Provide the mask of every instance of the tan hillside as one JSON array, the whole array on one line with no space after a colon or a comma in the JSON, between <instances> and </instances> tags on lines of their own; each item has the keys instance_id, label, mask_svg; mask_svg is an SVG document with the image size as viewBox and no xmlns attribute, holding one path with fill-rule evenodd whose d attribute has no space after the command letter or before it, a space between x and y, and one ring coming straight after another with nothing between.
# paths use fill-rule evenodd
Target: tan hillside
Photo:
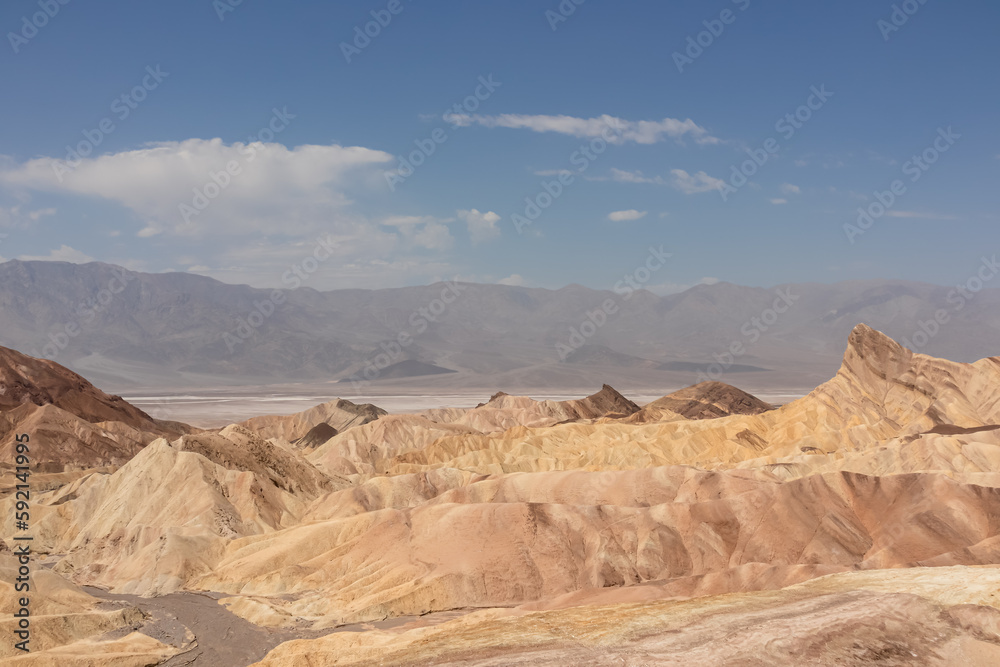
<instances>
[{"instance_id":1,"label":"tan hillside","mask_svg":"<svg viewBox=\"0 0 1000 667\"><path fill-rule=\"evenodd\" d=\"M39 406L27 403L0 414L0 454L4 462L0 467L12 468L15 455L16 435L27 433L32 440L29 444L34 471L39 473L68 471L124 464L157 436L153 432L139 430L125 423L116 421L91 423L51 404Z\"/></svg>"},{"instance_id":2,"label":"tan hillside","mask_svg":"<svg viewBox=\"0 0 1000 667\"><path fill-rule=\"evenodd\" d=\"M197 582L199 586L229 593L262 596L292 593L296 599L275 603L284 615L314 619L318 627L465 607L513 606L579 591L641 584L658 587L661 598L695 595L697 578L758 564L798 569L791 582L835 570L1000 562L1000 490L961 484L941 475L902 475L879 479L848 473L827 474L786 482L706 472L694 475L682 468L608 473L554 473L506 477L494 484L488 480L453 489L415 508L378 510L342 519L302 525L285 531L232 540L214 572ZM700 595L753 589L752 579L725 576ZM275 571L274 562L296 563L296 568ZM809 571L797 566L824 564L827 570ZM789 584L789 576L770 577Z\"/></svg>"},{"instance_id":3,"label":"tan hillside","mask_svg":"<svg viewBox=\"0 0 1000 667\"><path fill-rule=\"evenodd\" d=\"M220 433L185 436L171 444L163 439L155 441L113 474L93 474L36 500L33 517L36 551L67 554L56 569L76 581L121 592L145 594L178 590L192 577L210 571L231 538L276 530L297 524L311 502L329 491L346 486L346 482L326 476L303 460L238 426L229 426ZM4 514L9 515L12 498L0 504Z\"/></svg>"},{"instance_id":4,"label":"tan hillside","mask_svg":"<svg viewBox=\"0 0 1000 667\"><path fill-rule=\"evenodd\" d=\"M444 667L651 664L684 667L691 665L746 665L755 667L817 665L955 666L988 667L1000 661L1000 574L997 569L938 568L837 574L779 591L732 595L687 601L579 607L557 611L528 613L497 610L482 611L438 625L421 627L415 623L401 631L332 634L320 639L292 641L279 646L257 665L264 667L288 667L305 664L337 664L345 667L438 665Z\"/></svg>"},{"instance_id":5,"label":"tan hillside","mask_svg":"<svg viewBox=\"0 0 1000 667\"><path fill-rule=\"evenodd\" d=\"M641 410L629 416L625 421L632 423L640 423L686 419L712 419L736 414L755 415L772 410L773 406L744 391L721 382L707 381L678 391L643 406Z\"/></svg>"},{"instance_id":6,"label":"tan hillside","mask_svg":"<svg viewBox=\"0 0 1000 667\"><path fill-rule=\"evenodd\" d=\"M602 418L616 418L635 413L640 408L606 384L602 390L583 399L566 401L536 401L527 397L515 397L498 392L489 402L468 410L454 409L429 410L419 415L392 415L334 436L306 455L319 468L333 474L354 474L369 475L395 472L386 461L406 452L421 450L439 438L447 436L464 437L472 434L493 433L524 425L543 426L562 422L587 421Z\"/></svg>"},{"instance_id":7,"label":"tan hillside","mask_svg":"<svg viewBox=\"0 0 1000 667\"><path fill-rule=\"evenodd\" d=\"M318 427L325 425L334 431L333 435L354 427L369 423L387 414L384 410L370 404L358 405L343 399L335 399L304 411L290 415L273 415L254 417L241 423L264 438L281 438L290 443L296 443L300 446L313 446L312 441L308 443L297 443Z\"/></svg>"},{"instance_id":8,"label":"tan hillside","mask_svg":"<svg viewBox=\"0 0 1000 667\"><path fill-rule=\"evenodd\" d=\"M390 415L337 435L318 447L306 453L306 458L318 468L329 474L362 475L380 474L389 471L386 462L401 453L423 449L441 437L450 436L463 437L477 432L469 427L460 424L438 423L419 415Z\"/></svg>"},{"instance_id":9,"label":"tan hillside","mask_svg":"<svg viewBox=\"0 0 1000 667\"><path fill-rule=\"evenodd\" d=\"M860 324L852 333L842 367L835 377L803 398L760 415L736 415L707 420L689 420L630 425L626 420L604 424L559 424L548 428L524 429L460 438L443 438L423 450L399 455L393 467L400 472L414 472L431 467L455 467L485 473L569 469L616 469L689 463L702 467L731 467L746 462L761 465L805 453L840 457L853 452L869 451L894 438L954 430L987 429L1000 423L1000 359L985 359L973 364L956 363L910 352L880 333Z\"/></svg>"},{"instance_id":10,"label":"tan hillside","mask_svg":"<svg viewBox=\"0 0 1000 667\"><path fill-rule=\"evenodd\" d=\"M512 396L499 391L487 402L469 410L441 409L425 411L422 415L433 421L460 424L483 433L499 432L518 426L541 427L563 422L599 419L607 417L624 417L638 412L640 407L606 384L599 391L585 398L563 401L537 401L528 397Z\"/></svg>"}]
</instances>

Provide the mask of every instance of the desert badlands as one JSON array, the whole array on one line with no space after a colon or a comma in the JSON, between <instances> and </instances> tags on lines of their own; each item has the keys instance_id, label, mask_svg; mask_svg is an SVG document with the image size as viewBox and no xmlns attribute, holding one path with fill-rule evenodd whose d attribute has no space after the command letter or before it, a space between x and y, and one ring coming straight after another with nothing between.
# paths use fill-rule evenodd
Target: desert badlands
<instances>
[{"instance_id":1,"label":"desert badlands","mask_svg":"<svg viewBox=\"0 0 1000 667\"><path fill-rule=\"evenodd\" d=\"M472 409L440 408L417 414L390 414L376 406L337 399L291 416L262 416L211 431L157 419L58 365L0 348L0 608L0 664L41 667L180 665L352 666L705 665L1000 665L1000 357L964 364L918 354L861 323L850 334L837 375L802 398L776 408L730 385L709 381L639 406L609 386L576 401L537 401L500 392Z\"/></svg>"}]
</instances>

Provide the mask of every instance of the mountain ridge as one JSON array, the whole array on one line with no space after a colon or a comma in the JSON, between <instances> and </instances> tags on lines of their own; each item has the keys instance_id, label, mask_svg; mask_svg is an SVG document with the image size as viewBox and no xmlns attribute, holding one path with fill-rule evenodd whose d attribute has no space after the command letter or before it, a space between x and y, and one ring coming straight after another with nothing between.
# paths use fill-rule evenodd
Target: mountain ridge
<instances>
[{"instance_id":1,"label":"mountain ridge","mask_svg":"<svg viewBox=\"0 0 1000 667\"><path fill-rule=\"evenodd\" d=\"M920 328L948 303L951 288L906 281L852 281L830 285L803 283L767 289L721 282L662 297L643 290L627 299L610 291L577 286L558 290L464 283L452 304L440 299L446 284L369 290L263 290L187 273L146 274L103 263L78 264L13 260L0 264L0 343L34 356L45 356L118 391L130 387L186 387L347 380L358 393L369 387L492 388L582 387L607 382L617 386L680 387L738 372L745 387L814 387L838 368L844 339L858 321L867 321L895 338L927 343L918 351L967 362L988 355L994 330L1000 326L1000 289L985 289L930 337ZM394 378L399 363L449 369L457 372ZM790 293L796 301L783 314L770 313L776 289ZM556 351L569 340L579 344L566 364ZM594 314L607 299L614 299L618 310L607 317ZM740 343L739 355L729 352Z\"/></svg>"}]
</instances>

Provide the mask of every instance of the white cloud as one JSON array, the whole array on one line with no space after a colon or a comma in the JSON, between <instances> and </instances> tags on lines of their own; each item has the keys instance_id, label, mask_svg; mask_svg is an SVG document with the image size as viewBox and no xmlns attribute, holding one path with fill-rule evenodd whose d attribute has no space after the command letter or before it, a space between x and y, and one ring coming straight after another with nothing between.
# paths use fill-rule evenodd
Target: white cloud
<instances>
[{"instance_id":1,"label":"white cloud","mask_svg":"<svg viewBox=\"0 0 1000 667\"><path fill-rule=\"evenodd\" d=\"M779 186L780 191L785 194L800 194L801 190L799 186L792 184L788 183L784 183Z\"/></svg>"},{"instance_id":2,"label":"white cloud","mask_svg":"<svg viewBox=\"0 0 1000 667\"><path fill-rule=\"evenodd\" d=\"M546 177L568 175L587 181L594 182L602 182L612 180L607 176L603 176L582 174L579 172L566 169L549 169L534 171L534 175Z\"/></svg>"},{"instance_id":3,"label":"white cloud","mask_svg":"<svg viewBox=\"0 0 1000 667\"><path fill-rule=\"evenodd\" d=\"M48 255L38 256L22 255L17 258L23 261L55 261L76 263L81 264L95 261L93 257L66 245L62 245L57 249L51 250Z\"/></svg>"},{"instance_id":4,"label":"white cloud","mask_svg":"<svg viewBox=\"0 0 1000 667\"><path fill-rule=\"evenodd\" d=\"M665 211L659 214L659 218L661 218L661 219L669 217L670 213Z\"/></svg>"},{"instance_id":5,"label":"white cloud","mask_svg":"<svg viewBox=\"0 0 1000 667\"><path fill-rule=\"evenodd\" d=\"M447 219L440 219L433 216L398 215L385 218L379 221L379 224L387 226L403 228L419 224L436 223L444 223L453 222L455 218Z\"/></svg>"},{"instance_id":6,"label":"white cloud","mask_svg":"<svg viewBox=\"0 0 1000 667\"><path fill-rule=\"evenodd\" d=\"M447 261L427 257L425 247L439 242L450 246L449 241L440 237L441 231L433 226L419 237L424 246L419 246L412 237L423 229L418 225L409 227L410 236L405 235L402 228L386 231L377 225L360 222L341 224L336 230L289 243L265 240L227 244L219 251L204 259L209 268L198 272L228 283L247 284L256 287L290 286L292 267L301 267L306 259L317 256L314 252L322 239L324 248L330 254L302 284L317 289L324 289L397 287L402 284L429 284L438 276L453 276L458 269Z\"/></svg>"},{"instance_id":7,"label":"white cloud","mask_svg":"<svg viewBox=\"0 0 1000 667\"><path fill-rule=\"evenodd\" d=\"M57 213L56 208L48 208L32 210L23 210L23 205L18 205L8 208L0 207L0 227L13 228L21 228L26 227L44 217L53 215Z\"/></svg>"},{"instance_id":8,"label":"white cloud","mask_svg":"<svg viewBox=\"0 0 1000 667\"><path fill-rule=\"evenodd\" d=\"M144 225L139 235L144 237L162 233L179 235L288 234L310 233L325 225L332 213L351 202L347 192L353 189L371 189L384 184L373 166L392 160L390 154L361 147L304 145L290 149L279 143L225 144L219 139L190 139L179 142L155 143L142 148L85 159L70 171L60 160L44 157L18 164L7 158L0 169L0 184L23 189L96 197L115 202L134 212ZM195 189L209 196L202 211L195 205ZM186 219L181 209L182 204L192 208ZM240 173L227 174L227 165Z\"/></svg>"},{"instance_id":9,"label":"white cloud","mask_svg":"<svg viewBox=\"0 0 1000 667\"><path fill-rule=\"evenodd\" d=\"M400 236L414 247L436 250L446 250L451 248L454 242L454 238L451 234L447 224L455 221L455 218L440 219L433 216L412 216L401 215L387 217L379 221L380 225L396 228Z\"/></svg>"},{"instance_id":10,"label":"white cloud","mask_svg":"<svg viewBox=\"0 0 1000 667\"><path fill-rule=\"evenodd\" d=\"M641 211L633 209L616 211L609 214L608 219L615 222L639 220L647 215L648 211Z\"/></svg>"},{"instance_id":11,"label":"white cloud","mask_svg":"<svg viewBox=\"0 0 1000 667\"><path fill-rule=\"evenodd\" d=\"M866 152L870 160L894 166L898 164L898 161L895 159L890 157L884 156L875 151L868 149Z\"/></svg>"},{"instance_id":12,"label":"white cloud","mask_svg":"<svg viewBox=\"0 0 1000 667\"><path fill-rule=\"evenodd\" d=\"M426 282L437 276L452 276L460 269L446 255L454 246L451 224L459 219L405 214L383 219L364 216L351 204L354 198L380 196L386 186L381 171L392 156L378 151L337 146L229 145L219 140L192 140L153 145L85 160L58 180L53 167L59 161L44 157L20 163L0 155L0 189L17 197L20 209L1 209L9 218L12 210L18 225L31 223L30 213L37 209L36 219L52 212L39 206L27 208L28 195L34 191L99 199L122 206L134 226L118 222L101 233L132 238L131 243L145 246L144 238L156 236L158 247L200 248L189 263L173 260L174 267L233 283L245 283L260 287L283 285L283 276L294 266L312 255L317 237L329 237L329 259L304 285L318 289L386 287ZM192 188L202 188L233 159L242 170L200 214L184 224L177 205L191 202ZM500 216L490 211L469 211L462 220L478 242L499 233ZM90 261L88 256L67 247L35 259ZM145 270L162 270L161 260Z\"/></svg>"},{"instance_id":13,"label":"white cloud","mask_svg":"<svg viewBox=\"0 0 1000 667\"><path fill-rule=\"evenodd\" d=\"M720 189L725 185L724 181L710 176L705 171L700 171L692 175L682 169L672 169L671 173L673 177L672 186L683 193L688 195L702 193Z\"/></svg>"},{"instance_id":14,"label":"white cloud","mask_svg":"<svg viewBox=\"0 0 1000 667\"><path fill-rule=\"evenodd\" d=\"M466 222L469 235L473 244L478 244L500 236L500 230L496 223L501 220L500 216L494 212L490 211L482 213L476 209L462 210L457 211L458 217Z\"/></svg>"},{"instance_id":15,"label":"white cloud","mask_svg":"<svg viewBox=\"0 0 1000 667\"><path fill-rule=\"evenodd\" d=\"M779 198L773 198L769 200L771 204L778 205L783 205L788 203L789 202L785 199Z\"/></svg>"},{"instance_id":16,"label":"white cloud","mask_svg":"<svg viewBox=\"0 0 1000 667\"><path fill-rule=\"evenodd\" d=\"M608 115L592 118L582 118L563 115L528 115L518 114L484 115L450 114L445 119L452 124L465 127L475 124L491 128L527 129L536 132L553 132L581 138L595 138L615 134L609 142L617 144L632 142L643 144L653 144L669 139L679 140L688 135L699 144L717 144L720 140L712 136L703 128L690 119L682 120L666 118L660 121L628 121Z\"/></svg>"},{"instance_id":17,"label":"white cloud","mask_svg":"<svg viewBox=\"0 0 1000 667\"><path fill-rule=\"evenodd\" d=\"M661 176L647 177L640 171L629 171L611 168L612 179L618 182L642 184L648 184L665 185L666 181Z\"/></svg>"},{"instance_id":18,"label":"white cloud","mask_svg":"<svg viewBox=\"0 0 1000 667\"><path fill-rule=\"evenodd\" d=\"M886 216L896 218L917 219L940 220L956 220L960 218L952 215L937 214L925 212L909 211L891 210L886 212Z\"/></svg>"},{"instance_id":19,"label":"white cloud","mask_svg":"<svg viewBox=\"0 0 1000 667\"><path fill-rule=\"evenodd\" d=\"M518 274L513 274L496 282L497 284L511 286L523 286L525 282L524 278Z\"/></svg>"},{"instance_id":20,"label":"white cloud","mask_svg":"<svg viewBox=\"0 0 1000 667\"><path fill-rule=\"evenodd\" d=\"M414 233L411 237L414 245L431 250L446 250L452 247L454 240L447 226L439 222L432 222L425 225L419 230Z\"/></svg>"},{"instance_id":21,"label":"white cloud","mask_svg":"<svg viewBox=\"0 0 1000 667\"><path fill-rule=\"evenodd\" d=\"M58 211L54 208L39 209L41 210L30 211L28 214L29 219L33 221L38 221L41 217L54 215Z\"/></svg>"}]
</instances>

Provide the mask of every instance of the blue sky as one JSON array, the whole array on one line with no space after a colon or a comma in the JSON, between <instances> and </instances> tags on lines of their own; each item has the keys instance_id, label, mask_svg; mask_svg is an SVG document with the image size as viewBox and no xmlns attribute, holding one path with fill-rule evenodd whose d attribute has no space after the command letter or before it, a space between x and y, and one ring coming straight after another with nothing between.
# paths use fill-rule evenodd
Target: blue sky
<instances>
[{"instance_id":1,"label":"blue sky","mask_svg":"<svg viewBox=\"0 0 1000 667\"><path fill-rule=\"evenodd\" d=\"M0 118L0 257L108 261L144 271L187 270L228 281L281 287L291 267L315 268L304 284L321 289L410 285L448 278L556 288L572 282L606 289L645 261L650 246L663 246L673 257L646 285L661 294L712 279L763 286L787 282L898 278L948 284L968 277L984 254L999 251L996 182L1000 160L997 120L1000 5L984 0L929 0L895 3L737 0L614 3L598 0L530 2L288 2L185 0L155 3L41 0L53 16L36 18L40 0L10 0L0 8L0 79L5 93ZM562 175L567 184L534 221L518 230L512 219ZM858 235L844 230L897 179L904 188ZM390 187L387 178L418 145L435 146L413 173ZM726 187L750 150L767 157L740 188ZM364 48L344 49L374 16L386 23ZM67 147L100 140L89 156L67 160ZM804 118L790 135L777 121L797 112ZM703 48L678 67L677 60L700 35ZM937 161L915 170L910 160L926 151ZM822 101L812 91L833 93Z\"/></svg>"}]
</instances>

